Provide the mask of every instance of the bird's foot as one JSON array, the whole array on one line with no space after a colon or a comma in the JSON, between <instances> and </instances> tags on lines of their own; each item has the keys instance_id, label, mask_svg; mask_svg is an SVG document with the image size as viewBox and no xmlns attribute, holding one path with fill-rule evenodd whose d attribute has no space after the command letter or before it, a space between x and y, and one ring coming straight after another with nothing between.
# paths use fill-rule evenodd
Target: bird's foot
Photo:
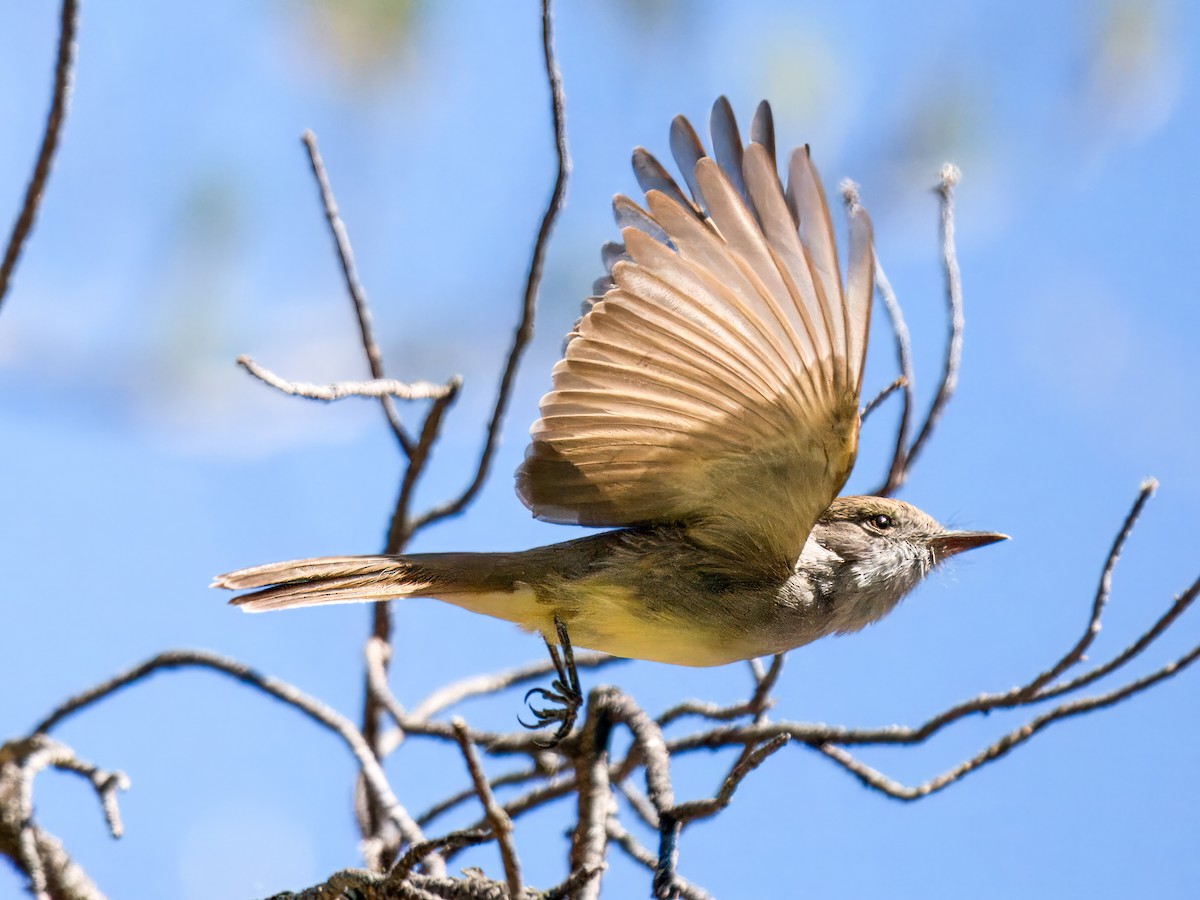
<instances>
[{"instance_id":1,"label":"bird's foot","mask_svg":"<svg viewBox=\"0 0 1200 900\"><path fill-rule=\"evenodd\" d=\"M538 741L539 746L553 748L571 731L583 702L583 698L570 641L565 625L556 616L555 620L558 642L558 646L547 639L546 644L557 674L549 689L536 687L527 692L524 699L535 720L530 724L518 717L518 721L525 727L533 730L559 723L553 735L547 740ZM535 706L528 701L535 696L552 705L545 707ZM563 650L560 656L559 647Z\"/></svg>"}]
</instances>

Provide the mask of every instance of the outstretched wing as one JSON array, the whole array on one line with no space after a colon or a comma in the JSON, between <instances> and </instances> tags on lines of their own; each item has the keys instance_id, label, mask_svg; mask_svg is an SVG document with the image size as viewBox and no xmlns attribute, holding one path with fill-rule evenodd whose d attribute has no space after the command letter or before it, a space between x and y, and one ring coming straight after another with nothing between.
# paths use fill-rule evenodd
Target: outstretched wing
<instances>
[{"instance_id":1,"label":"outstretched wing","mask_svg":"<svg viewBox=\"0 0 1200 900\"><path fill-rule=\"evenodd\" d=\"M573 330L531 431L532 441L517 475L517 494L540 520L595 526L677 523L686 526L691 537L747 574L789 574L818 515L831 503L850 473L857 446L859 396L873 282L870 222L861 207L850 207L848 284L843 288L828 206L807 148L795 149L788 160L786 190L777 175L770 107L761 103L744 148L728 101L721 97L714 106L711 125L715 159L707 155L687 120L677 116L671 130L671 148L691 194L690 199L656 160L640 147L632 158L647 207L619 195L613 203L625 245L606 246L611 281Z\"/></svg>"}]
</instances>

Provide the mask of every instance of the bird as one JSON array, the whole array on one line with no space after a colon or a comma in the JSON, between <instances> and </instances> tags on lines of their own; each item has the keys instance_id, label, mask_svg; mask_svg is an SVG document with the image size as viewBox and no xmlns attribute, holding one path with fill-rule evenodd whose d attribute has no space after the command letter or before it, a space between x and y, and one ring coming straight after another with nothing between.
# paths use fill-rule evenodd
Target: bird
<instances>
[{"instance_id":1,"label":"bird","mask_svg":"<svg viewBox=\"0 0 1200 900\"><path fill-rule=\"evenodd\" d=\"M711 156L685 116L674 118L669 143L684 186L646 149L635 148L631 161L645 203L617 194L612 205L622 241L603 247L606 269L555 366L516 479L518 498L541 521L611 529L527 551L329 557L274 563L220 575L212 586L244 592L229 602L251 612L336 603L431 597L542 634L560 677L538 697L568 707L580 701L577 674L558 660L574 645L625 657L686 666L715 666L789 651L825 636L856 632L887 615L928 573L952 555L1007 538L1001 533L949 530L912 504L884 496L839 496L855 461L874 276L873 238L869 216L856 200L848 199L848 262L843 280L828 203L807 145L791 150L780 178L771 106L759 103L744 144L729 100L719 97L710 114ZM539 725L558 720L560 738L574 711L534 709Z\"/></svg>"}]
</instances>

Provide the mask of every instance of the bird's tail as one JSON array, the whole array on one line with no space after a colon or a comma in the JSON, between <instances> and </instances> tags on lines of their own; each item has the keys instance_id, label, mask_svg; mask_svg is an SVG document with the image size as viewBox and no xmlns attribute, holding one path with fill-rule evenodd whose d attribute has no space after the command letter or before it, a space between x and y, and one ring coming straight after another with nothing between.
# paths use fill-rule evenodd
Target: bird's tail
<instances>
[{"instance_id":1,"label":"bird's tail","mask_svg":"<svg viewBox=\"0 0 1200 900\"><path fill-rule=\"evenodd\" d=\"M576 544L590 547L589 540L513 553L478 553L462 552L415 554L400 556L348 556L315 558L267 564L217 576L211 587L250 592L233 598L230 603L250 613L325 604L380 601L412 597L429 597L529 627L541 627L547 609L537 601L535 587L545 573L564 565L560 553ZM567 556L583 567L595 552L577 552Z\"/></svg>"},{"instance_id":2,"label":"bird's tail","mask_svg":"<svg viewBox=\"0 0 1200 900\"><path fill-rule=\"evenodd\" d=\"M229 601L249 612L257 612L322 604L380 601L403 597L430 596L438 579L432 571L403 557L381 556L342 556L281 562L249 568L218 576L211 586L233 590L256 589Z\"/></svg>"}]
</instances>

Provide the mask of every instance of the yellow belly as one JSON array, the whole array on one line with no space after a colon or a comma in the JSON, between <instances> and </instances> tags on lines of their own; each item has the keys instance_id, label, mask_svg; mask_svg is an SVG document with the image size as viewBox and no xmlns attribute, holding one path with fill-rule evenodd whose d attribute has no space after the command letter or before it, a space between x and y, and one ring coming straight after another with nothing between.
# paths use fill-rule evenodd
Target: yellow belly
<instances>
[{"instance_id":1,"label":"yellow belly","mask_svg":"<svg viewBox=\"0 0 1200 900\"><path fill-rule=\"evenodd\" d=\"M773 653L773 649L754 646L741 635L718 635L703 622L686 622L670 615L652 614L638 607L630 591L622 586L592 582L575 589L559 603L539 597L529 588L508 592L443 595L436 598L471 611L515 623L527 631L536 632L556 642L555 615L566 624L573 647L601 651L622 657L697 667L715 666Z\"/></svg>"}]
</instances>

